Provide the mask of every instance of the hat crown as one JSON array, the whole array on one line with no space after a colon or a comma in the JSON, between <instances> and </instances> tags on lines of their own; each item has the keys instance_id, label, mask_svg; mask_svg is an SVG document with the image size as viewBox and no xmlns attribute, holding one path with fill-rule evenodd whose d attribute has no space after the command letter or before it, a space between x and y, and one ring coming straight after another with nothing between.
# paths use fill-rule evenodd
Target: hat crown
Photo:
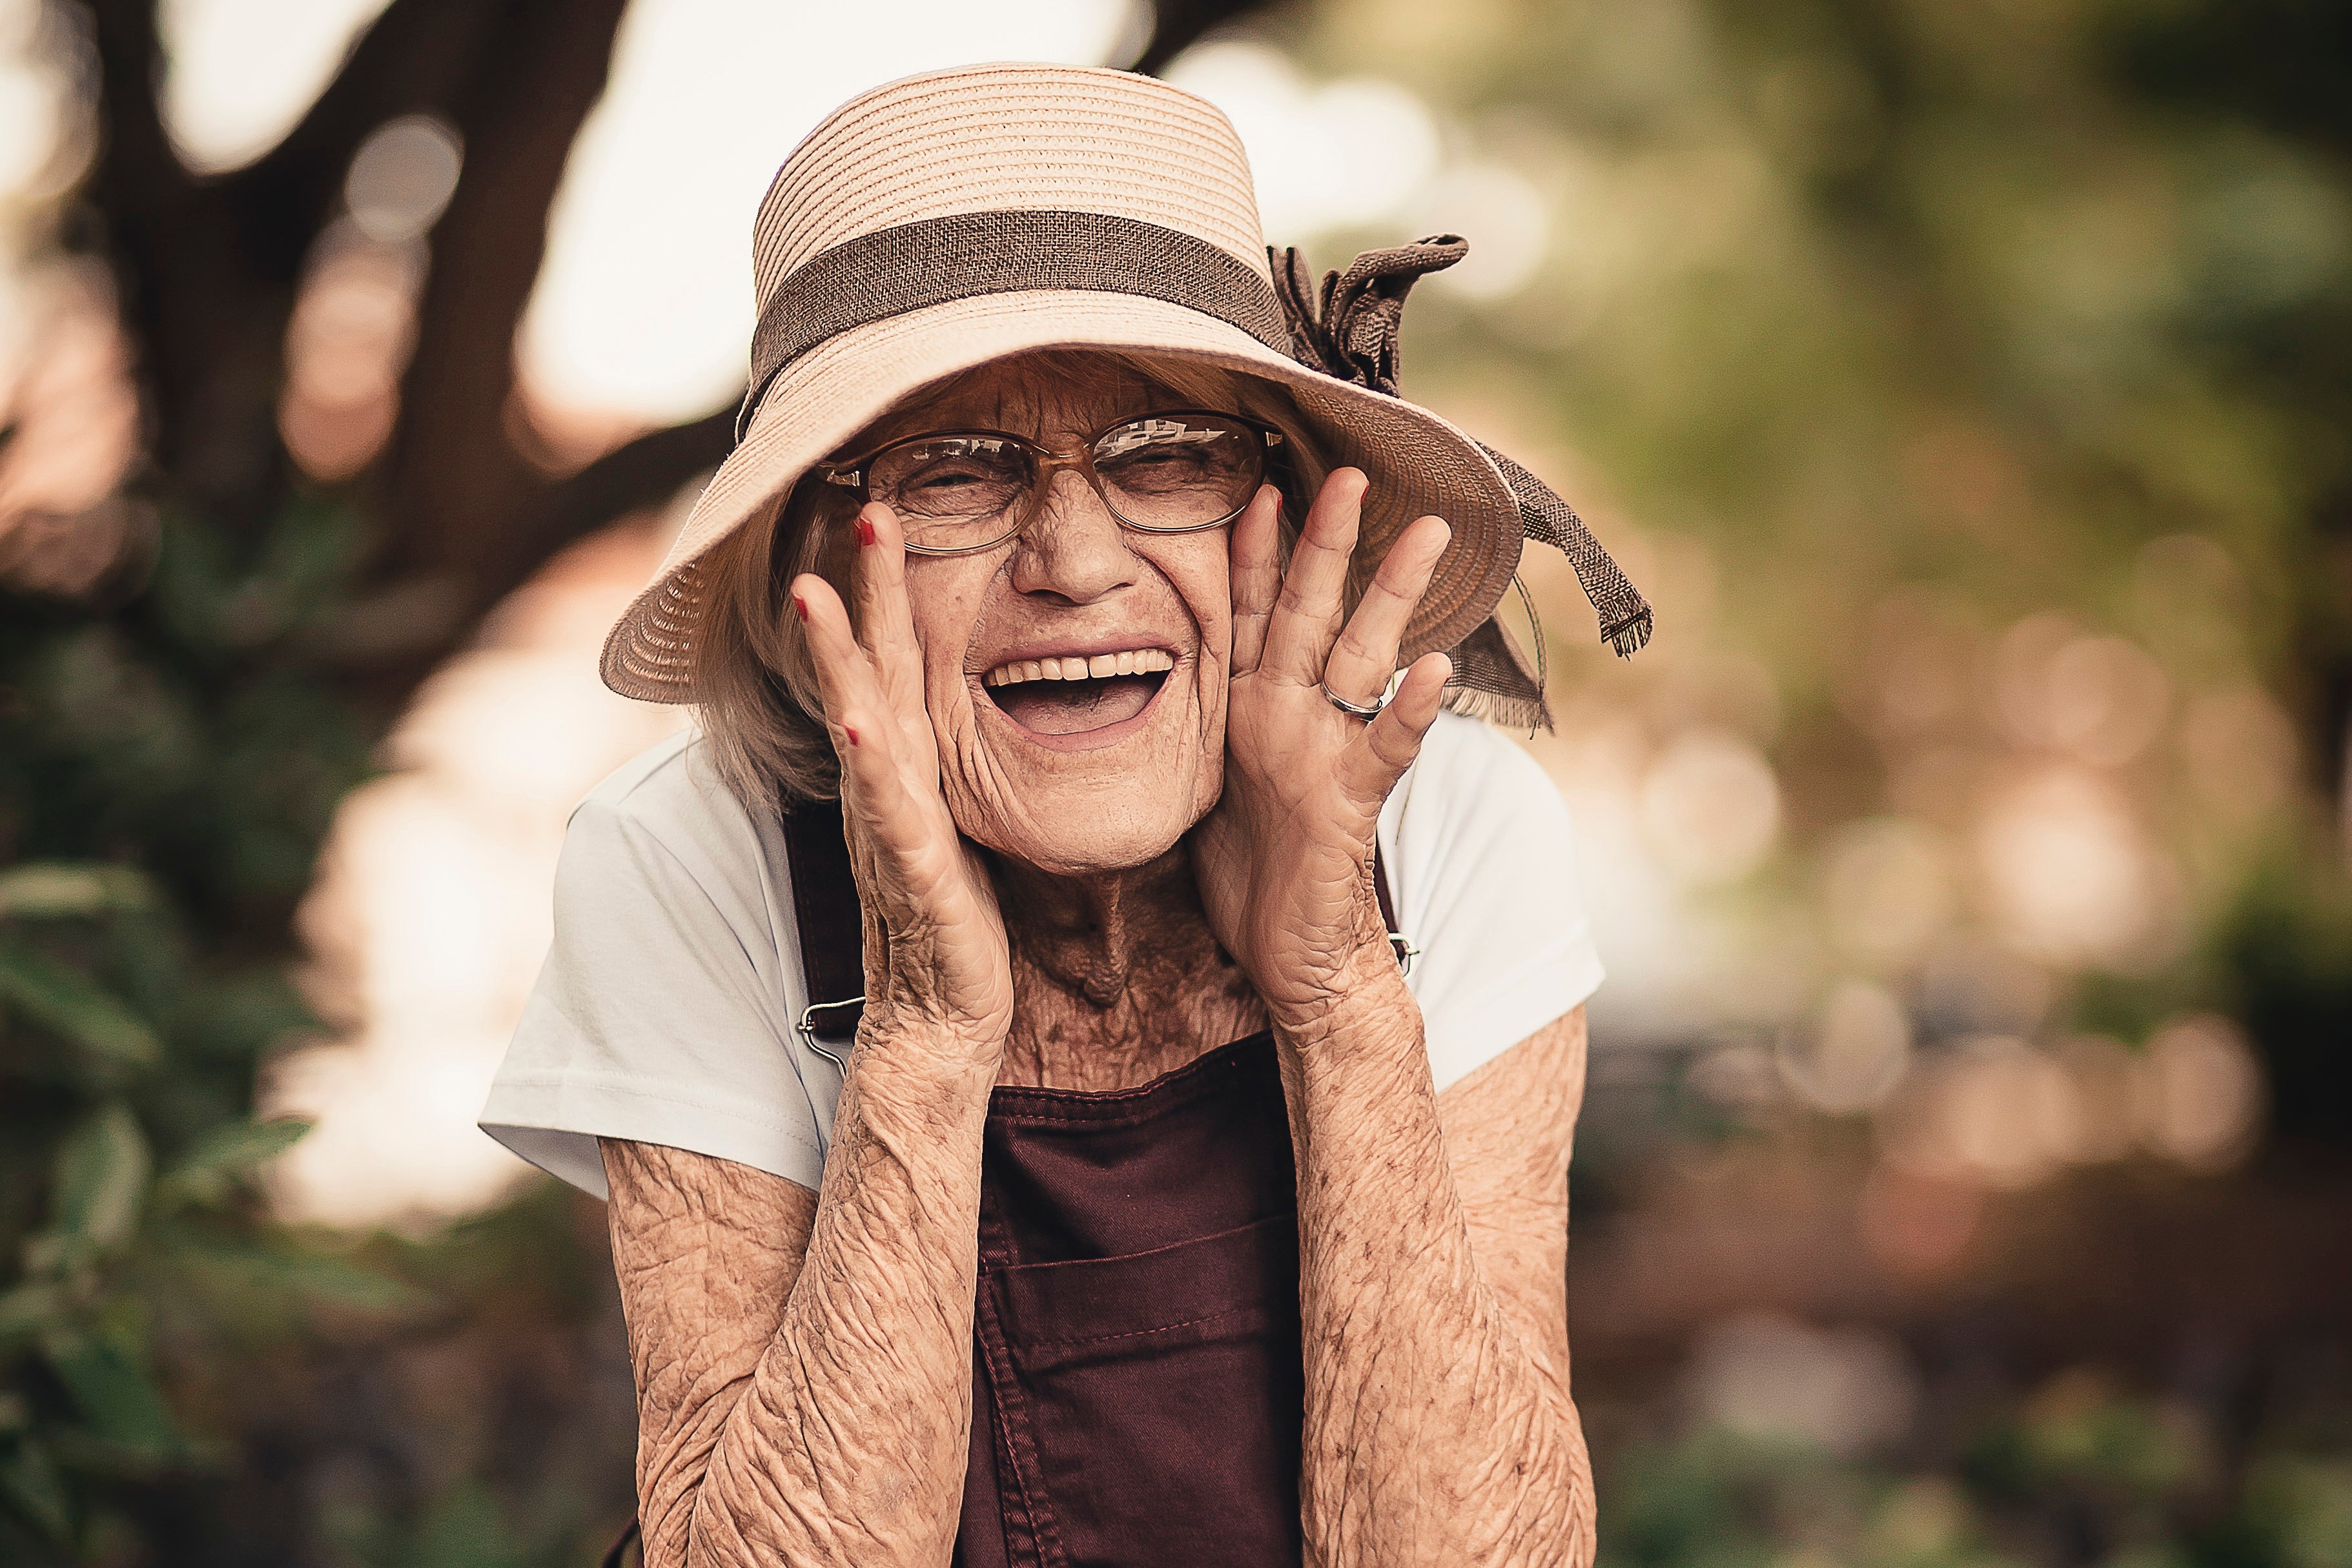
<instances>
[{"instance_id":1,"label":"hat crown","mask_svg":"<svg viewBox=\"0 0 2352 1568\"><path fill-rule=\"evenodd\" d=\"M1054 65L992 65L928 73L878 87L844 104L811 131L785 160L761 204L754 227L754 284L762 307L783 278L819 253L859 235L919 221L966 213L1006 210L1090 212L1181 231L1234 254L1270 278L1250 171L1239 137L1225 116L1207 100L1152 78L1122 71Z\"/></svg>"}]
</instances>

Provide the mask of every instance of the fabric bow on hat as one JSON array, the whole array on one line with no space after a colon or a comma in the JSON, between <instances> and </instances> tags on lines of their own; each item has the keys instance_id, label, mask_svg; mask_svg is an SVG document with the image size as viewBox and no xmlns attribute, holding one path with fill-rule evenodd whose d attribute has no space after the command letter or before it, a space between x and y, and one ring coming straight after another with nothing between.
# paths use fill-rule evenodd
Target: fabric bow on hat
<instances>
[{"instance_id":1,"label":"fabric bow on hat","mask_svg":"<svg viewBox=\"0 0 2352 1568\"><path fill-rule=\"evenodd\" d=\"M1301 363L1392 397L1399 396L1400 332L1404 299L1419 277L1461 262L1469 247L1458 235L1438 235L1404 246L1361 253L1346 270L1326 273L1318 288L1297 249L1267 247L1276 294L1290 329L1292 353ZM1549 544L1565 553L1599 619L1601 639L1627 658L1647 643L1654 623L1652 609L1570 506L1539 479L1512 459L1480 444L1514 493L1525 538ZM1512 722L1549 725L1543 700L1541 633L1533 669L1495 621L1488 620L1455 650L1455 685L1474 695L1463 705Z\"/></svg>"},{"instance_id":2,"label":"fabric bow on hat","mask_svg":"<svg viewBox=\"0 0 2352 1568\"><path fill-rule=\"evenodd\" d=\"M1277 294L1286 317L1296 358L1329 374L1393 396L1399 395L1399 338L1404 298L1421 276L1452 267L1466 256L1468 243L1458 235L1438 235L1406 246L1360 253L1345 272L1326 273L1318 296L1310 271L1296 248L1268 249Z\"/></svg>"}]
</instances>

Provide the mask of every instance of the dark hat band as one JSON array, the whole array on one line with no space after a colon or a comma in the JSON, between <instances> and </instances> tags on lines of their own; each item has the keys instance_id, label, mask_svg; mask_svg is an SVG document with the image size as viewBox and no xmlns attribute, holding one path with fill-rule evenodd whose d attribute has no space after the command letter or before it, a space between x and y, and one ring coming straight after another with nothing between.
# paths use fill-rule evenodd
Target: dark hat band
<instances>
[{"instance_id":1,"label":"dark hat band","mask_svg":"<svg viewBox=\"0 0 2352 1568\"><path fill-rule=\"evenodd\" d=\"M855 328L955 300L984 295L1034 290L1076 290L1139 296L1181 306L1225 321L1286 356L1291 352L1291 334L1274 288L1245 259L1192 235L1126 217L1080 211L994 210L927 218L860 235L817 254L782 279L761 310L752 342L751 382L735 426L740 443L762 396L779 371L822 343Z\"/></svg>"}]
</instances>

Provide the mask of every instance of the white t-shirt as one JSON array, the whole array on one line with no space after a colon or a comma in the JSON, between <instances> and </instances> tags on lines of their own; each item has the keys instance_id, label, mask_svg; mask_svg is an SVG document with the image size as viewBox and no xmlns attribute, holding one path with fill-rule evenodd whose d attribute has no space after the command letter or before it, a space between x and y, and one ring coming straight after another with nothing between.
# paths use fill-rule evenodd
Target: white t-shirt
<instances>
[{"instance_id":1,"label":"white t-shirt","mask_svg":"<svg viewBox=\"0 0 2352 1568\"><path fill-rule=\"evenodd\" d=\"M622 1138L706 1153L817 1188L842 1083L841 1070L795 1030L806 999L785 847L778 823L749 814L720 781L691 733L668 738L614 773L579 806L570 822L554 885L554 942L479 1119L484 1129L527 1160L601 1198L607 1193L595 1138ZM1418 759L1384 806L1378 831L1399 925L1421 950L1405 977L1422 1009L1433 1079L1442 1090L1588 998L1603 977L1578 887L1571 825L1563 801L1538 764L1507 737L1473 719L1441 713Z\"/></svg>"}]
</instances>

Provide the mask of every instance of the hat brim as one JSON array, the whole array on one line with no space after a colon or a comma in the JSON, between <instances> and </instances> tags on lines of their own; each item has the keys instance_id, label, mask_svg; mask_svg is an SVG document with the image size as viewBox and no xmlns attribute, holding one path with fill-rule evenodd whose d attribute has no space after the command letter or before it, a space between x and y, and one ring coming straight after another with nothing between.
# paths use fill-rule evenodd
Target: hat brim
<instances>
[{"instance_id":1,"label":"hat brim","mask_svg":"<svg viewBox=\"0 0 2352 1568\"><path fill-rule=\"evenodd\" d=\"M1517 505L1500 471L1472 440L1433 412L1302 366L1229 323L1181 306L1129 294L1053 290L973 296L843 331L786 367L765 392L743 439L702 492L653 581L634 601L608 635L600 666L605 685L625 696L664 704L688 701L690 642L700 600L693 565L715 545L777 500L813 465L922 386L996 360L1036 350L1086 349L1203 361L1285 388L1334 465L1361 467L1369 478L1355 566L1360 587L1404 526L1425 514L1445 517L1454 534L1401 645L1400 663L1456 645L1493 612L1517 566L1523 538Z\"/></svg>"}]
</instances>

